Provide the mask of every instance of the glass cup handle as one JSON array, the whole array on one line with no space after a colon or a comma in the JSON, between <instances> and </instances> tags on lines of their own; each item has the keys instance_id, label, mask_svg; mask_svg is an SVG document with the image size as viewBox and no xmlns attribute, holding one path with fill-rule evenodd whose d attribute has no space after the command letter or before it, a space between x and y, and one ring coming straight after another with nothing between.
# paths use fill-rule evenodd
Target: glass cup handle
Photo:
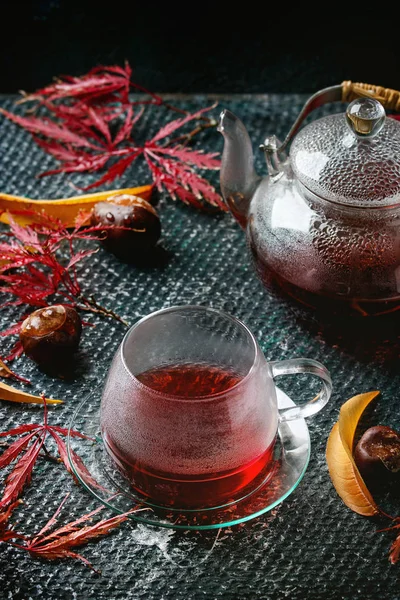
<instances>
[{"instance_id":1,"label":"glass cup handle","mask_svg":"<svg viewBox=\"0 0 400 600\"><path fill-rule=\"evenodd\" d=\"M279 412L279 418L280 422L293 420L299 418L305 418L313 415L321 410L326 404L331 396L332 388L332 383L329 371L319 362L311 359L303 358L271 362L269 364L273 378L284 375L303 373L308 373L318 376L322 381L322 386L320 391L314 398L303 404L298 406L281 409Z\"/></svg>"}]
</instances>

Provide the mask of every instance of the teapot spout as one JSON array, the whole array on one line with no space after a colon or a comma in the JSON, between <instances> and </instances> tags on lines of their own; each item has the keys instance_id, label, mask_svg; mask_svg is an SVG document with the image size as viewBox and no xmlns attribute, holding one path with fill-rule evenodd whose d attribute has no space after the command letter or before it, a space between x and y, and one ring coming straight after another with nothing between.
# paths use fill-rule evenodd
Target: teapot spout
<instances>
[{"instance_id":1,"label":"teapot spout","mask_svg":"<svg viewBox=\"0 0 400 600\"><path fill-rule=\"evenodd\" d=\"M243 228L246 226L248 211L252 196L261 179L257 174L254 167L254 160L252 146L248 133L242 121L231 112L225 109L221 113L217 130L224 136L224 146L220 176L220 185L222 194L229 209Z\"/></svg>"}]
</instances>

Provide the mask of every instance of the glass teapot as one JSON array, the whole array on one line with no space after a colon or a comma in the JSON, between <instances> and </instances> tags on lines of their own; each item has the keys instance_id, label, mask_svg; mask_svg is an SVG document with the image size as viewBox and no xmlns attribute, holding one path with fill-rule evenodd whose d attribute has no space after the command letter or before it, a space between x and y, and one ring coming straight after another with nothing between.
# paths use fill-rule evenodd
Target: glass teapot
<instances>
[{"instance_id":1,"label":"glass teapot","mask_svg":"<svg viewBox=\"0 0 400 600\"><path fill-rule=\"evenodd\" d=\"M248 134L242 122L227 109L221 113L218 129L225 137L220 180L222 194L230 210L246 232L259 276L267 287L281 290L310 307L365 316L385 314L400 309L400 121L386 117L385 108L400 111L400 93L382 87L346 82L321 90L309 99L283 143L274 136L267 137L261 147L265 154L269 176L262 178L255 173L252 147ZM345 113L330 115L312 122L299 131L302 122L313 109L332 101L350 102Z\"/></svg>"}]
</instances>

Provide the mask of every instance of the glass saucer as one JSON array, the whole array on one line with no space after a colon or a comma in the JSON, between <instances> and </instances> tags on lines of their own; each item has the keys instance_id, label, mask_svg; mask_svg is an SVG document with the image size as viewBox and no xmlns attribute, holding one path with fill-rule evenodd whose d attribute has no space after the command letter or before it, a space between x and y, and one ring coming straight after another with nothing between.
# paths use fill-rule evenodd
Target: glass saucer
<instances>
[{"instance_id":1,"label":"glass saucer","mask_svg":"<svg viewBox=\"0 0 400 600\"><path fill-rule=\"evenodd\" d=\"M89 493L107 507L120 514L132 511L129 515L131 519L155 526L188 530L206 530L232 526L255 518L271 510L287 498L299 484L306 470L310 455L310 440L307 425L303 418L279 424L272 474L262 479L254 480L249 488L240 497L226 505L194 510L158 507L145 500L129 486L128 482L114 465L104 447L100 429L100 393L92 392L79 405L72 418L69 428L85 434L88 438L74 438L68 433L67 443L69 460L73 471L78 480ZM294 406L294 402L277 387L278 409Z\"/></svg>"}]
</instances>

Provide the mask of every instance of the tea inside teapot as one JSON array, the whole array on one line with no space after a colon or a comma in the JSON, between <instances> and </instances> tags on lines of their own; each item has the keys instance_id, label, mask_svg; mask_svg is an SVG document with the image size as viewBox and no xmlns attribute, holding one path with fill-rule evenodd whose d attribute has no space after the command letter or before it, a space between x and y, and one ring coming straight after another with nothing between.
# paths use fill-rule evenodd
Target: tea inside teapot
<instances>
[{"instance_id":1,"label":"tea inside teapot","mask_svg":"<svg viewBox=\"0 0 400 600\"><path fill-rule=\"evenodd\" d=\"M283 143L273 136L268 137L262 146L270 175L261 179L254 170L252 146L244 124L228 110L221 114L219 128L225 139L221 176L221 189L227 205L246 232L257 271L264 284L270 289L282 291L309 307L365 316L397 311L400 306L400 122L386 117L384 107L400 110L400 93L375 87L346 83L317 93L309 100ZM332 100L352 100L345 113L330 115L312 122L299 131L302 122L312 109Z\"/></svg>"}]
</instances>

